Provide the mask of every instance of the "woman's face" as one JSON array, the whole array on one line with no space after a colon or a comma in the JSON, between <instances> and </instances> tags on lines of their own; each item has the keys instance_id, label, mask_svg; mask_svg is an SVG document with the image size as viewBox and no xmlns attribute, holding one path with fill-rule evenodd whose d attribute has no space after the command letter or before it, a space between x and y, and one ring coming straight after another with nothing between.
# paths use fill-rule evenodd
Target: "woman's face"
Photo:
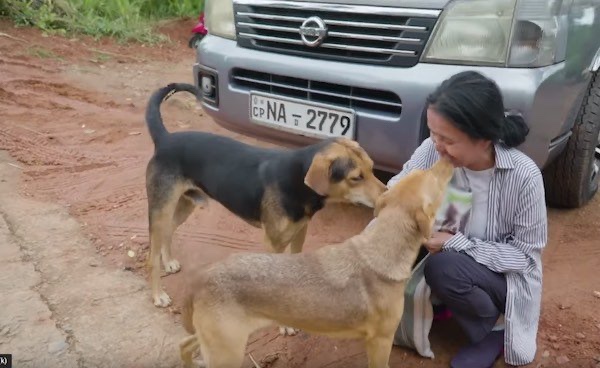
<instances>
[{"instance_id":1,"label":"woman's face","mask_svg":"<svg viewBox=\"0 0 600 368\"><path fill-rule=\"evenodd\" d=\"M436 149L440 155L449 159L455 167L465 167L474 170L482 170L492 167L494 162L491 141L482 139L474 139L454 126L451 122L440 114L434 109L430 107L427 111L427 124Z\"/></svg>"}]
</instances>

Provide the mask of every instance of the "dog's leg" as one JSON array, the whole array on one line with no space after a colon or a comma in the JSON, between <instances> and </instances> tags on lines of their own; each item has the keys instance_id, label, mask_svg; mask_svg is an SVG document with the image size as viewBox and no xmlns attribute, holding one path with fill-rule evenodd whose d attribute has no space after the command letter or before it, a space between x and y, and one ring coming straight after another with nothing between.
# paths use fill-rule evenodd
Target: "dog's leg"
<instances>
[{"instance_id":1,"label":"dog's leg","mask_svg":"<svg viewBox=\"0 0 600 368\"><path fill-rule=\"evenodd\" d=\"M177 228L187 220L187 219L194 210L196 206L195 202L192 199L188 198L183 194L179 199L173 215L173 222L171 236L169 237L169 241L165 242L161 248L162 261L164 268L167 273L177 273L181 268L180 263L172 257L171 251L172 235Z\"/></svg>"},{"instance_id":2,"label":"dog's leg","mask_svg":"<svg viewBox=\"0 0 600 368\"><path fill-rule=\"evenodd\" d=\"M288 242L281 241L281 236L274 237L272 232L268 231L269 229L265 227L265 242L269 247L270 250L275 253L283 253L286 249ZM298 331L292 327L284 326L279 326L279 334L283 336L289 335L290 336L296 335Z\"/></svg>"},{"instance_id":3,"label":"dog's leg","mask_svg":"<svg viewBox=\"0 0 600 368\"><path fill-rule=\"evenodd\" d=\"M200 346L197 339L196 335L192 335L183 339L180 343L180 355L184 368L193 368L193 362L192 358L195 351L197 351Z\"/></svg>"},{"instance_id":4,"label":"dog's leg","mask_svg":"<svg viewBox=\"0 0 600 368\"><path fill-rule=\"evenodd\" d=\"M289 243L282 240L280 235L265 227L264 229L265 233L264 238L264 242L269 252L278 253L283 253Z\"/></svg>"},{"instance_id":5,"label":"dog's leg","mask_svg":"<svg viewBox=\"0 0 600 368\"><path fill-rule=\"evenodd\" d=\"M243 363L246 346L245 338L241 344L241 339L237 339L237 341L233 341L221 342L217 345L211 347L206 350L209 350L208 357L205 362L205 366L208 368L241 368Z\"/></svg>"},{"instance_id":6,"label":"dog's leg","mask_svg":"<svg viewBox=\"0 0 600 368\"><path fill-rule=\"evenodd\" d=\"M254 330L251 325L253 322L230 315L228 320L221 320L208 312L206 316L198 316L198 320L203 319L202 323L197 325L202 327L200 340L201 350L206 368L241 368L243 361L249 334Z\"/></svg>"},{"instance_id":7,"label":"dog's leg","mask_svg":"<svg viewBox=\"0 0 600 368\"><path fill-rule=\"evenodd\" d=\"M392 348L393 340L393 334L385 337L381 336L377 336L366 340L366 348L368 359L368 368L389 368L389 360Z\"/></svg>"},{"instance_id":8,"label":"dog's leg","mask_svg":"<svg viewBox=\"0 0 600 368\"><path fill-rule=\"evenodd\" d=\"M283 336L292 336L296 335L299 331L299 330L292 327L286 326L279 326L279 334ZM298 244L293 242L297 240L301 240L299 238L295 238L292 240L291 247L291 253L299 253L299 251L296 252L294 246ZM306 233L306 226L303 231L301 229L302 234L301 239L302 243L300 243L300 252ZM285 246L281 247L280 246L281 251L277 253L281 253L285 250ZM276 249L278 248L273 248Z\"/></svg>"},{"instance_id":9,"label":"dog's leg","mask_svg":"<svg viewBox=\"0 0 600 368\"><path fill-rule=\"evenodd\" d=\"M264 242L270 252L279 253L283 253L291 241L298 227L294 227L290 219L277 211L273 210L267 210L265 209L261 219L262 226L264 233Z\"/></svg>"},{"instance_id":10,"label":"dog's leg","mask_svg":"<svg viewBox=\"0 0 600 368\"><path fill-rule=\"evenodd\" d=\"M180 198L189 188L189 184L184 182L170 171L169 167L160 166L153 158L147 166L146 177L146 187L148 198L150 249L148 260L148 266L150 273L153 302L158 307L165 307L171 304L171 298L162 290L160 274L161 254L170 257L170 246L175 228L175 214ZM178 265L168 265L166 261L172 261L166 258L165 265L168 273L178 269Z\"/></svg>"},{"instance_id":11,"label":"dog's leg","mask_svg":"<svg viewBox=\"0 0 600 368\"><path fill-rule=\"evenodd\" d=\"M306 236L307 233L308 223L298 230L298 231L294 236L291 241L291 250L290 248L291 253L301 253Z\"/></svg>"},{"instance_id":12,"label":"dog's leg","mask_svg":"<svg viewBox=\"0 0 600 368\"><path fill-rule=\"evenodd\" d=\"M306 236L307 233L308 223L307 223L297 231L293 236L291 240L290 247L290 252L293 254L301 253ZM291 327L285 326L279 326L279 333L284 336L288 335L293 336L297 334L299 330ZM282 248L285 249L285 247Z\"/></svg>"},{"instance_id":13,"label":"dog's leg","mask_svg":"<svg viewBox=\"0 0 600 368\"><path fill-rule=\"evenodd\" d=\"M283 218L277 221L270 221L262 224L265 233L264 240L270 251L277 253L283 253L290 242L292 242L292 246L294 246L294 240L296 240L296 249L298 249L298 242L300 245L300 251L306 235L307 224L302 228L294 233L289 220L285 218ZM292 336L297 334L298 330L288 326L279 326L279 334L283 336L287 335ZM295 253L293 247L290 252Z\"/></svg>"},{"instance_id":14,"label":"dog's leg","mask_svg":"<svg viewBox=\"0 0 600 368\"><path fill-rule=\"evenodd\" d=\"M160 211L153 212L150 216L151 220L150 233L150 246L149 265L150 269L152 294L155 306L160 307L166 307L171 304L171 300L167 293L163 291L161 285L160 264L162 249L166 243L170 243L173 231L172 211L164 208Z\"/></svg>"},{"instance_id":15,"label":"dog's leg","mask_svg":"<svg viewBox=\"0 0 600 368\"><path fill-rule=\"evenodd\" d=\"M282 238L274 238L278 240L275 240L269 236L269 232L265 232L265 243L269 246L269 250L275 253L283 253L287 246L288 242L282 242L280 239ZM297 334L298 330L291 327L285 326L279 326L279 334L283 336L287 335L292 336Z\"/></svg>"}]
</instances>

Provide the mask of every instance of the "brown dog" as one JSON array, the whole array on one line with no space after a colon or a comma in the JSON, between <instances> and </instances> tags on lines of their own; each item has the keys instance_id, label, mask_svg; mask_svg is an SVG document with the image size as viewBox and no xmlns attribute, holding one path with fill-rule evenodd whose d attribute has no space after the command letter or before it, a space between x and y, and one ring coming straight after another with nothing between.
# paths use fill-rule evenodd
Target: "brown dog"
<instances>
[{"instance_id":1,"label":"brown dog","mask_svg":"<svg viewBox=\"0 0 600 368\"><path fill-rule=\"evenodd\" d=\"M452 174L452 164L442 159L429 170L414 170L379 198L375 210L377 220L360 234L340 244L327 246L313 252L295 255L283 254L238 254L204 269L191 274L183 316L184 327L193 335L183 340L180 345L182 359L185 367L192 367L192 353L200 346L207 368L239 368L243 361L248 335L257 329L276 323L292 326L309 332L341 338L359 338L365 340L370 368L387 368L394 334L402 315L404 289L411 272L411 266L422 243L430 237L436 213L443 200L444 192Z\"/></svg>"},{"instance_id":2,"label":"brown dog","mask_svg":"<svg viewBox=\"0 0 600 368\"><path fill-rule=\"evenodd\" d=\"M160 280L160 259L168 273L180 271L180 263L171 256L171 239L176 228L183 223L197 206L204 206L209 198L216 200L233 213L254 226L261 227L265 233L265 241L274 252L282 253L290 243L292 254L301 252L310 218L328 202L342 202L374 206L376 200L386 188L373 174L373 162L357 142L342 138L325 140L297 150L279 150L254 147L223 136L201 132L185 132L169 133L164 126L160 112L160 104L175 92L182 91L198 94L197 88L188 84L171 84L154 92L147 106L146 121L156 150L147 167L146 180L148 200L150 240L151 245L149 259L153 299L156 306L165 307L171 303L171 299L162 289Z\"/></svg>"}]
</instances>

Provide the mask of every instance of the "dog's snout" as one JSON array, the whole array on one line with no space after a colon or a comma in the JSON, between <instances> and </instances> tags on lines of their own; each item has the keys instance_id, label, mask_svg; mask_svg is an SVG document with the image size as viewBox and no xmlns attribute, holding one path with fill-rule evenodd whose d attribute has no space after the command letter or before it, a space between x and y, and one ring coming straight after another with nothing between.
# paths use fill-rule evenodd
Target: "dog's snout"
<instances>
[{"instance_id":1,"label":"dog's snout","mask_svg":"<svg viewBox=\"0 0 600 368\"><path fill-rule=\"evenodd\" d=\"M379 196L383 194L387 189L386 185L374 175L373 174L372 181L373 179L372 190L372 201L374 204L379 197Z\"/></svg>"},{"instance_id":2,"label":"dog's snout","mask_svg":"<svg viewBox=\"0 0 600 368\"><path fill-rule=\"evenodd\" d=\"M452 164L447 158L441 158L432 166L431 170L434 175L443 182L446 183L451 179L453 172L454 168Z\"/></svg>"},{"instance_id":3,"label":"dog's snout","mask_svg":"<svg viewBox=\"0 0 600 368\"><path fill-rule=\"evenodd\" d=\"M378 179L373 175L369 179L361 189L357 188L349 193L348 200L353 203L361 204L368 207L373 208L379 197L386 191L387 187Z\"/></svg>"}]
</instances>

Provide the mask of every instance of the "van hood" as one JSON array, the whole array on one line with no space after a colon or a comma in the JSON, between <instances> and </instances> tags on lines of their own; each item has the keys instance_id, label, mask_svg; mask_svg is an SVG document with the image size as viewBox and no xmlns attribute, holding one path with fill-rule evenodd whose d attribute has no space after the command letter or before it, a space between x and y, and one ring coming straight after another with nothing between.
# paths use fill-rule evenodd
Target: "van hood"
<instances>
[{"instance_id":1,"label":"van hood","mask_svg":"<svg viewBox=\"0 0 600 368\"><path fill-rule=\"evenodd\" d=\"M442 9L452 0L328 0L327 3L331 3L351 5L359 5L382 6L425 9ZM294 1L309 2L315 2L315 0L296 0Z\"/></svg>"}]
</instances>

